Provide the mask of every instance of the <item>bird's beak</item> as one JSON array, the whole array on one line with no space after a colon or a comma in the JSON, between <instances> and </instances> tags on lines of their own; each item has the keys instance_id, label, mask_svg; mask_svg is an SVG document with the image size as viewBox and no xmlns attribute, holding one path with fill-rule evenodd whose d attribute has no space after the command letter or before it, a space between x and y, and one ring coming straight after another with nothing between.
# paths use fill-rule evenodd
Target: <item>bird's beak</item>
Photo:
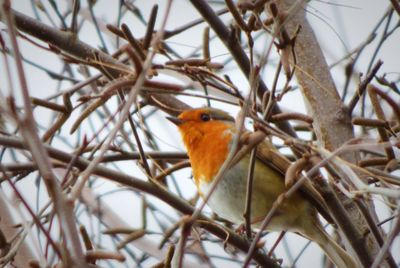
<instances>
[{"instance_id":1,"label":"bird's beak","mask_svg":"<svg viewBox=\"0 0 400 268\"><path fill-rule=\"evenodd\" d=\"M167 119L171 122L177 126L178 126L184 122L180 119L176 117L171 117L167 116L166 119Z\"/></svg>"}]
</instances>

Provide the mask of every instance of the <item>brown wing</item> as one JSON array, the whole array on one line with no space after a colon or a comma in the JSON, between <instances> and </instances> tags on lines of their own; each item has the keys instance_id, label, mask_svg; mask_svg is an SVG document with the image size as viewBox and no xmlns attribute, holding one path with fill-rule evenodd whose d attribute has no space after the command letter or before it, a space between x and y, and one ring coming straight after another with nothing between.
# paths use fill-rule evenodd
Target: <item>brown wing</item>
<instances>
[{"instance_id":1,"label":"brown wing","mask_svg":"<svg viewBox=\"0 0 400 268\"><path fill-rule=\"evenodd\" d=\"M266 165L267 165L283 175L282 178L284 180L285 174L291 163L290 161L275 148L269 140L266 139L258 145L256 154L258 159ZM328 212L325 202L322 197L312 185L310 181L305 181L301 187L300 191L304 197L308 200L329 223L333 223L332 219Z\"/></svg>"}]
</instances>

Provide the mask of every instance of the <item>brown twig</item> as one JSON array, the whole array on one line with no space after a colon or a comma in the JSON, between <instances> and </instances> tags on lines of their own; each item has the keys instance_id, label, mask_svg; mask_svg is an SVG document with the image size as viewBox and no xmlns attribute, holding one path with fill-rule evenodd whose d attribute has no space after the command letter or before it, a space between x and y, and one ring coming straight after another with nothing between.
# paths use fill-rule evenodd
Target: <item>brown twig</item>
<instances>
[{"instance_id":1,"label":"brown twig","mask_svg":"<svg viewBox=\"0 0 400 268\"><path fill-rule=\"evenodd\" d=\"M171 244L168 250L168 252L165 259L164 264L164 268L171 268L171 264L175 251L175 246L172 244Z\"/></svg>"},{"instance_id":2,"label":"brown twig","mask_svg":"<svg viewBox=\"0 0 400 268\"><path fill-rule=\"evenodd\" d=\"M153 33L157 16L158 9L158 5L154 5L151 11L146 31L146 33L143 39L143 46L144 50L148 50L151 43L153 37Z\"/></svg>"},{"instance_id":3,"label":"brown twig","mask_svg":"<svg viewBox=\"0 0 400 268\"><path fill-rule=\"evenodd\" d=\"M102 250L90 250L86 252L86 260L89 262L94 262L97 260L116 260L120 262L124 262L126 258L125 257L125 256L118 252L114 252Z\"/></svg>"},{"instance_id":4,"label":"brown twig","mask_svg":"<svg viewBox=\"0 0 400 268\"><path fill-rule=\"evenodd\" d=\"M386 121L385 119L385 115L382 107L377 97L379 89L371 85L368 85L367 90L373 106L375 111L375 113L378 119ZM381 128L378 128L378 132L380 136L382 141L385 142L389 141L389 138L387 133L385 129ZM386 147L385 149L388 159L390 160L395 158L394 150L390 147Z\"/></svg>"},{"instance_id":5,"label":"brown twig","mask_svg":"<svg viewBox=\"0 0 400 268\"><path fill-rule=\"evenodd\" d=\"M248 239L251 239L251 234L252 236L251 229L251 210L253 186L254 173L256 160L257 145L252 151L250 155L250 160L249 164L247 177L246 194L245 210L244 210L243 214L245 221L246 234Z\"/></svg>"},{"instance_id":6,"label":"brown twig","mask_svg":"<svg viewBox=\"0 0 400 268\"><path fill-rule=\"evenodd\" d=\"M129 234L117 245L117 249L121 249L125 247L128 244L133 241L142 237L146 234L146 230L142 229L134 231Z\"/></svg>"},{"instance_id":7,"label":"brown twig","mask_svg":"<svg viewBox=\"0 0 400 268\"><path fill-rule=\"evenodd\" d=\"M368 73L363 81L361 81L353 97L350 101L348 105L348 110L350 114L352 113L356 105L360 98L364 93L367 88L367 87L374 77L380 68L382 66L383 62L379 60L374 66L369 73Z\"/></svg>"},{"instance_id":8,"label":"brown twig","mask_svg":"<svg viewBox=\"0 0 400 268\"><path fill-rule=\"evenodd\" d=\"M312 124L313 122L313 118L307 115L302 114L298 113L290 112L292 113L282 113L276 114L271 116L269 121L273 123L276 123L280 121L287 120L287 121L292 120L296 120L305 122L309 124Z\"/></svg>"},{"instance_id":9,"label":"brown twig","mask_svg":"<svg viewBox=\"0 0 400 268\"><path fill-rule=\"evenodd\" d=\"M126 24L122 24L121 27L122 32L124 36L132 47L138 54L140 56L141 60L145 60L146 57L142 47L139 43L134 37L132 33Z\"/></svg>"},{"instance_id":10,"label":"brown twig","mask_svg":"<svg viewBox=\"0 0 400 268\"><path fill-rule=\"evenodd\" d=\"M246 24L232 0L225 0L226 5L229 10L231 13L234 19L242 31L248 33L249 31L248 25Z\"/></svg>"}]
</instances>

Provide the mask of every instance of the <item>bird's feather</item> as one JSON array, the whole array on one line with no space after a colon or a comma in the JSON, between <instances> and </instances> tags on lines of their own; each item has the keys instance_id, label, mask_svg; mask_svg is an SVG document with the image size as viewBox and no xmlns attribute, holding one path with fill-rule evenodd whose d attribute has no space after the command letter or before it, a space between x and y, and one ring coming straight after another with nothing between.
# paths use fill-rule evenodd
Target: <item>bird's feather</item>
<instances>
[{"instance_id":1,"label":"bird's feather","mask_svg":"<svg viewBox=\"0 0 400 268\"><path fill-rule=\"evenodd\" d=\"M275 170L283 175L282 179L284 178L287 170L292 163L282 154L276 148L268 139L264 139L262 142L257 145L257 149L256 153L257 159L266 165ZM313 204L321 215L330 223L333 223L333 220L328 212L325 202L322 197L314 187L310 181L306 180L302 185L300 189L301 194ZM251 132L246 131L243 135L251 135ZM240 139L242 140L248 140L247 139Z\"/></svg>"}]
</instances>

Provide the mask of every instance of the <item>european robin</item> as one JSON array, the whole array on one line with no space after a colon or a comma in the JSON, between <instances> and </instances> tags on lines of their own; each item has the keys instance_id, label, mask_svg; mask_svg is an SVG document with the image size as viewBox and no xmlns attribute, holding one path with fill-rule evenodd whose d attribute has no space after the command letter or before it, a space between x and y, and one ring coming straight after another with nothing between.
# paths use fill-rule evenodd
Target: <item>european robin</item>
<instances>
[{"instance_id":1,"label":"european robin","mask_svg":"<svg viewBox=\"0 0 400 268\"><path fill-rule=\"evenodd\" d=\"M194 181L200 194L203 198L210 189L214 179L227 158L233 143L233 137L238 131L235 125L234 118L222 110L211 108L200 108L183 111L178 117L167 117L178 127L189 156L193 172ZM340 268L357 266L352 257L343 249L326 233L317 216L317 208L300 192L296 192L283 202L267 226L268 231L287 231L299 233L305 237L317 243L335 265ZM247 154L239 161L230 166L223 172L222 177L207 203L212 210L221 217L239 225L244 222L243 214L245 209L247 181L250 158L250 154ZM278 170L270 163L264 163L257 158L254 169L251 208L251 223L257 227L266 215L279 195L285 191L284 174ZM257 145L260 150L266 152L272 152L279 157L279 153L268 140Z\"/></svg>"}]
</instances>

